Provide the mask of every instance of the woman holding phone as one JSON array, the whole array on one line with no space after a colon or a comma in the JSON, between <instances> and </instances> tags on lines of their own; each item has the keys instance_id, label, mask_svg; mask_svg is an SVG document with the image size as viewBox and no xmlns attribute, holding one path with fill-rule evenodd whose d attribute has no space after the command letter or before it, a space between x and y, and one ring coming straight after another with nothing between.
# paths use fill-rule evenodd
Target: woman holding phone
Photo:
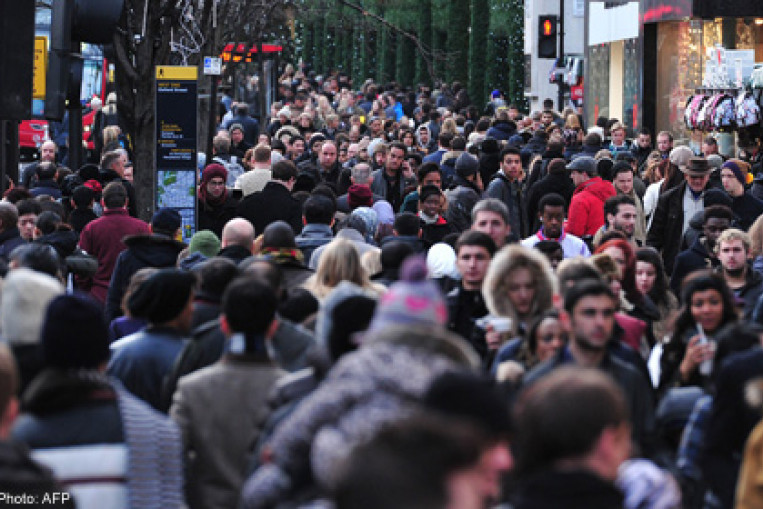
<instances>
[{"instance_id":1,"label":"woman holding phone","mask_svg":"<svg viewBox=\"0 0 763 509\"><path fill-rule=\"evenodd\" d=\"M708 389L710 378L710 366L715 352L713 336L724 326L735 321L739 318L734 302L734 298L723 277L717 274L703 271L694 273L685 280L683 287L683 307L676 321L675 328L670 340L665 344L660 362L661 372L659 388L663 391L676 386L699 386Z\"/></svg>"}]
</instances>

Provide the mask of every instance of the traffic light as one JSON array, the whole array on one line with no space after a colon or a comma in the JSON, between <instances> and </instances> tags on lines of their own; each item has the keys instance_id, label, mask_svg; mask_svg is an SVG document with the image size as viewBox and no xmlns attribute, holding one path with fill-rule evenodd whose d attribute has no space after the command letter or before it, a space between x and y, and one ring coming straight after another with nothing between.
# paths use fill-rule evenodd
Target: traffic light
<instances>
[{"instance_id":1,"label":"traffic light","mask_svg":"<svg viewBox=\"0 0 763 509\"><path fill-rule=\"evenodd\" d=\"M558 17L555 15L546 15L544 16L539 16L538 43L538 58L554 59L557 58L557 23Z\"/></svg>"},{"instance_id":2,"label":"traffic light","mask_svg":"<svg viewBox=\"0 0 763 509\"><path fill-rule=\"evenodd\" d=\"M66 100L70 93L73 100L79 100L82 66L82 60L79 55L80 43L104 44L111 41L123 8L123 0L53 0L51 18L51 35L48 71L46 85L45 117L52 120L61 120L64 114Z\"/></svg>"},{"instance_id":3,"label":"traffic light","mask_svg":"<svg viewBox=\"0 0 763 509\"><path fill-rule=\"evenodd\" d=\"M0 1L0 70L0 120L20 120L29 118L31 114L32 92L34 27L34 2L28 1L18 2ZM6 141L0 138L0 144Z\"/></svg>"}]
</instances>

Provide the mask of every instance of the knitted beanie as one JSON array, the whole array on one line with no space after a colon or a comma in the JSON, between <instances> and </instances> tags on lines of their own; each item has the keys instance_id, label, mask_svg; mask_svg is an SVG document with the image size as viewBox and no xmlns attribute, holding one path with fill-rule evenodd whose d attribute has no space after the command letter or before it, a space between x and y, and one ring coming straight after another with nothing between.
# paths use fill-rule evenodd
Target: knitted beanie
<instances>
[{"instance_id":1,"label":"knitted beanie","mask_svg":"<svg viewBox=\"0 0 763 509\"><path fill-rule=\"evenodd\" d=\"M391 326L409 325L418 326L432 326L443 327L447 321L447 309L444 298L438 286L433 282L426 279L427 275L426 263L423 256L410 256L402 265L400 280L392 284L389 289L381 298L368 331L375 331Z\"/></svg>"},{"instance_id":2,"label":"knitted beanie","mask_svg":"<svg viewBox=\"0 0 763 509\"><path fill-rule=\"evenodd\" d=\"M220 240L211 230L201 230L193 235L190 241L188 249L190 254L198 252L207 258L215 257L219 253L221 246Z\"/></svg>"}]
</instances>

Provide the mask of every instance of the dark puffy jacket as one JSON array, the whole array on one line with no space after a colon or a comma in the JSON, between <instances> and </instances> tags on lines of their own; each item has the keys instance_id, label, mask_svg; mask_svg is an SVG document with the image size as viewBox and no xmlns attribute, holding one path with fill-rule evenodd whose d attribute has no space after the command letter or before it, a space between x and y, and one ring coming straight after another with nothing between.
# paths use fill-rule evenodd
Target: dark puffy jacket
<instances>
[{"instance_id":1,"label":"dark puffy jacket","mask_svg":"<svg viewBox=\"0 0 763 509\"><path fill-rule=\"evenodd\" d=\"M121 300L133 274L143 267L167 268L175 266L179 254L187 245L162 235L137 235L126 237L123 241L128 248L118 256L114 269L108 291L106 306L106 315L109 322L115 318L122 315L121 306Z\"/></svg>"},{"instance_id":2,"label":"dark puffy jacket","mask_svg":"<svg viewBox=\"0 0 763 509\"><path fill-rule=\"evenodd\" d=\"M480 198L480 195L473 185L461 177L457 175L454 178L454 187L446 193L449 203L446 215L446 219L453 229L459 232L464 231L471 226L471 213L473 208Z\"/></svg>"},{"instance_id":3,"label":"dark puffy jacket","mask_svg":"<svg viewBox=\"0 0 763 509\"><path fill-rule=\"evenodd\" d=\"M20 235L20 230L15 226L0 233L0 259L1 259L7 262L10 254L15 248L26 243L26 242Z\"/></svg>"},{"instance_id":4,"label":"dark puffy jacket","mask_svg":"<svg viewBox=\"0 0 763 509\"><path fill-rule=\"evenodd\" d=\"M501 140L506 141L510 139L512 135L516 133L516 129L506 122L497 122L496 124L489 128L486 134L488 137L492 137L497 140Z\"/></svg>"}]
</instances>

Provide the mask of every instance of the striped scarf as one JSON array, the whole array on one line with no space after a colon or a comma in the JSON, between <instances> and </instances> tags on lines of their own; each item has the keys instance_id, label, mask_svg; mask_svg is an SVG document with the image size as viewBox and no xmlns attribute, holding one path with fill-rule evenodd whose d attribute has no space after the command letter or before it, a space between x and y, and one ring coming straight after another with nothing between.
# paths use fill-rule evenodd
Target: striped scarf
<instances>
[{"instance_id":1,"label":"striped scarf","mask_svg":"<svg viewBox=\"0 0 763 509\"><path fill-rule=\"evenodd\" d=\"M174 422L164 415L155 411L127 391L119 380L109 379L117 394L117 400L129 453L127 485L128 489L129 507L145 509L179 508L184 506L182 449L180 433Z\"/></svg>"}]
</instances>

